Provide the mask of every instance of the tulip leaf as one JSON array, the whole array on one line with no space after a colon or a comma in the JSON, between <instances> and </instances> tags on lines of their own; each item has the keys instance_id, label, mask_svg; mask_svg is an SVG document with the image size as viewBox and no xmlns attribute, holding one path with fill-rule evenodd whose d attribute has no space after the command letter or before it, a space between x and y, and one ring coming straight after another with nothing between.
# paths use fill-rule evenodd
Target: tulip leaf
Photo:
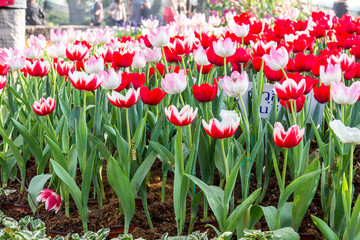
<instances>
[{"instance_id":1,"label":"tulip leaf","mask_svg":"<svg viewBox=\"0 0 360 240\"><path fill-rule=\"evenodd\" d=\"M353 209L349 224L347 226L344 233L343 239L359 239L360 229L359 219L360 213L360 195L358 195L355 205Z\"/></svg>"},{"instance_id":2,"label":"tulip leaf","mask_svg":"<svg viewBox=\"0 0 360 240\"><path fill-rule=\"evenodd\" d=\"M248 197L238 206L235 209L226 220L225 226L226 226L225 232L226 231L233 232L241 218L246 212L254 201L259 197L261 192L261 188L260 188L256 190Z\"/></svg>"},{"instance_id":3,"label":"tulip leaf","mask_svg":"<svg viewBox=\"0 0 360 240\"><path fill-rule=\"evenodd\" d=\"M67 162L63 154L61 149L59 147L57 143L53 141L50 137L46 136L45 137L45 138L47 142L50 147L55 161L61 165L63 169L64 168L67 172Z\"/></svg>"},{"instance_id":4,"label":"tulip leaf","mask_svg":"<svg viewBox=\"0 0 360 240\"><path fill-rule=\"evenodd\" d=\"M82 199L82 195L81 191L77 185L74 180L66 171L60 164L53 160L51 160L51 163L56 174L67 187L73 198L79 212L81 216L82 221L86 221L87 217L87 212L84 208L82 204L83 203Z\"/></svg>"},{"instance_id":5,"label":"tulip leaf","mask_svg":"<svg viewBox=\"0 0 360 240\"><path fill-rule=\"evenodd\" d=\"M11 118L12 123L13 123L15 128L18 130L25 140L31 152L34 156L36 161L36 163L39 163L41 161L42 157L42 152L39 145L37 141L22 124L15 120L16 119Z\"/></svg>"},{"instance_id":6,"label":"tulip leaf","mask_svg":"<svg viewBox=\"0 0 360 240\"><path fill-rule=\"evenodd\" d=\"M351 194L350 192L348 183L344 172L343 176L342 189L342 198L345 211L345 213L347 221L350 219L351 207L349 204L351 198ZM350 184L352 184L351 182Z\"/></svg>"},{"instance_id":7,"label":"tulip leaf","mask_svg":"<svg viewBox=\"0 0 360 240\"><path fill-rule=\"evenodd\" d=\"M310 204L315 195L318 186L320 174L306 181L303 181L301 185L297 187L297 188L294 192L294 206L292 209L292 220L293 224L292 227L297 231ZM305 174L316 171L320 170L320 164L318 159L316 159L310 163L306 169L304 173Z\"/></svg>"},{"instance_id":8,"label":"tulip leaf","mask_svg":"<svg viewBox=\"0 0 360 240\"><path fill-rule=\"evenodd\" d=\"M175 159L173 155L169 150L159 143L157 142L150 141L150 145L161 157L165 161L169 163L170 162L173 166L175 163Z\"/></svg>"},{"instance_id":9,"label":"tulip leaf","mask_svg":"<svg viewBox=\"0 0 360 240\"><path fill-rule=\"evenodd\" d=\"M144 179L147 175L148 172L151 168L156 159L157 155L158 154L154 151L152 151L144 160L136 171L131 181L131 187L134 194L134 197L136 197L137 193L139 190Z\"/></svg>"},{"instance_id":10,"label":"tulip leaf","mask_svg":"<svg viewBox=\"0 0 360 240\"><path fill-rule=\"evenodd\" d=\"M28 194L29 192L28 199L29 205L31 208L34 214L35 214L36 210L36 205L37 207L38 203L36 200L36 199L40 192L44 187L45 184L52 175L53 174L44 174L42 175L38 175L32 178L29 184L28 189ZM34 203L33 202L34 199Z\"/></svg>"},{"instance_id":11,"label":"tulip leaf","mask_svg":"<svg viewBox=\"0 0 360 240\"><path fill-rule=\"evenodd\" d=\"M119 202L124 212L125 220L125 234L128 233L129 224L134 214L135 210L135 199L133 191L127 176L125 174L121 169L119 165L114 158L111 157L107 164L107 176L109 183L114 190L119 200Z\"/></svg>"},{"instance_id":12,"label":"tulip leaf","mask_svg":"<svg viewBox=\"0 0 360 240\"><path fill-rule=\"evenodd\" d=\"M339 238L325 222L319 218L315 216L311 216L312 219L315 224L319 229L326 239L331 240L339 240Z\"/></svg>"},{"instance_id":13,"label":"tulip leaf","mask_svg":"<svg viewBox=\"0 0 360 240\"><path fill-rule=\"evenodd\" d=\"M140 122L140 123L136 129L135 133L132 139L134 142L135 140L135 144L133 148L134 149L136 150L139 146L143 139L143 136L145 131L145 127L146 121L145 116Z\"/></svg>"},{"instance_id":14,"label":"tulip leaf","mask_svg":"<svg viewBox=\"0 0 360 240\"><path fill-rule=\"evenodd\" d=\"M301 176L296 179L289 184L284 190L280 196L278 205L278 209L280 209L281 210L287 200L294 191L308 180L309 180L317 176L323 171L326 169L322 169L324 170L320 170L308 173Z\"/></svg>"},{"instance_id":15,"label":"tulip leaf","mask_svg":"<svg viewBox=\"0 0 360 240\"><path fill-rule=\"evenodd\" d=\"M111 156L111 154L107 147L105 145L99 138L95 136L90 133L88 135L89 140L94 144L97 145L98 148L101 154L102 154L106 161L108 161Z\"/></svg>"},{"instance_id":16,"label":"tulip leaf","mask_svg":"<svg viewBox=\"0 0 360 240\"><path fill-rule=\"evenodd\" d=\"M96 145L92 150L87 160L83 175L82 176L81 190L83 205L86 210L87 208L87 206L90 188L91 184L92 176L93 176L94 168L95 157L97 150Z\"/></svg>"}]
</instances>

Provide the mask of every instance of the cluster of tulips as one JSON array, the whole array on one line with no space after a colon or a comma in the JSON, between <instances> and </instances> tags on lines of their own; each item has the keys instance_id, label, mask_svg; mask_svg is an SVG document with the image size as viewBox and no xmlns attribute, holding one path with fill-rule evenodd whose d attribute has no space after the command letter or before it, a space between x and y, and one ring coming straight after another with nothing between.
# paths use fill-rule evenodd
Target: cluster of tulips
<instances>
[{"instance_id":1,"label":"cluster of tulips","mask_svg":"<svg viewBox=\"0 0 360 240\"><path fill-rule=\"evenodd\" d=\"M297 230L315 194L321 174L321 201L325 219L312 217L325 236L335 235L352 239L359 231L353 224L360 208L353 209L353 154L355 145L360 143L360 129L349 127L360 124L359 115L360 84L356 79L360 77L360 19L345 15L341 20L325 12L313 12L308 20L285 19L267 20L245 13L238 15L227 13L225 26L218 17L211 16L207 22L203 14L195 14L191 20L180 14L171 25L159 26L157 20L144 20L140 36L115 38L112 28L96 29L83 32L73 29L52 31L48 41L42 35L28 37L25 49L0 49L0 88L2 88L0 133L4 141L1 147L5 161L1 161L2 182L5 186L16 162L25 183L25 163L34 156L38 171L36 180L44 186L50 177L55 192L47 188L40 192L30 189L29 195L44 203L46 209L59 211L62 198L65 202L65 214L68 215L69 192L78 207L85 231L87 230L87 202L91 183L100 204L105 197L102 179L102 158L106 159L108 181L118 195L127 227L135 211L133 200L137 194L146 199L146 175L157 157L163 162L163 202L167 172L171 170L175 172L174 205L178 234L182 233L185 220L187 195L198 205L204 194L204 219L209 205L219 224L219 232L234 231L241 237L243 228L252 228L263 214L271 230L289 226ZM268 181L274 169L281 193L277 208L259 206L266 193ZM265 86L273 86L272 108L267 119L261 119L259 112ZM242 205L234 206L234 189L238 174L241 181ZM255 168L258 189L249 196L251 168ZM315 139L321 152L319 158L310 152L310 143ZM220 186L212 186L215 167L220 174ZM77 166L82 174L81 190L75 180ZM285 178L288 164L292 182L286 187ZM244 216L251 208L256 208L250 218ZM316 106L315 115L309 113L311 104ZM150 228L152 227L151 218L144 203ZM44 174L46 165L51 165L49 174ZM146 131L151 131L150 142L146 137ZM196 176L196 167L200 168L201 176ZM282 175L279 170L279 161L282 161ZM286 202L292 194L295 201ZM280 217L291 219L286 224ZM191 224L196 218L196 213L191 219Z\"/></svg>"}]
</instances>

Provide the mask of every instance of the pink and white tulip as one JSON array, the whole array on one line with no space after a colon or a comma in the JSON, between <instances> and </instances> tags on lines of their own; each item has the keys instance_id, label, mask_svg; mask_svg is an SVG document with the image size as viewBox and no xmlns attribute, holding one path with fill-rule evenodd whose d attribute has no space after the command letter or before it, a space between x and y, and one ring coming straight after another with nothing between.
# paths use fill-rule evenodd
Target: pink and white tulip
<instances>
[{"instance_id":1,"label":"pink and white tulip","mask_svg":"<svg viewBox=\"0 0 360 240\"><path fill-rule=\"evenodd\" d=\"M335 82L331 82L331 88L330 93L334 102L335 102L339 104L346 104L350 105L355 103L358 99L360 94L360 85L355 83L353 84L349 87L347 87L341 82L337 84Z\"/></svg>"},{"instance_id":2,"label":"pink and white tulip","mask_svg":"<svg viewBox=\"0 0 360 240\"><path fill-rule=\"evenodd\" d=\"M165 93L166 92L169 94L179 94L183 92L186 89L187 85L187 79L185 73L184 75L184 70L180 70L179 73L170 73L165 75L165 79L164 77L161 81L162 88L164 89Z\"/></svg>"},{"instance_id":3,"label":"pink and white tulip","mask_svg":"<svg viewBox=\"0 0 360 240\"><path fill-rule=\"evenodd\" d=\"M62 32L60 28L55 31L57 32L54 32L54 29L51 29L50 32L50 37L51 41L55 44L60 43L66 41L67 41L67 32L65 30L63 31Z\"/></svg>"},{"instance_id":4,"label":"pink and white tulip","mask_svg":"<svg viewBox=\"0 0 360 240\"><path fill-rule=\"evenodd\" d=\"M234 34L238 37L242 37L243 38L247 36L249 32L249 25L245 24L240 25L240 26L236 24L233 30Z\"/></svg>"},{"instance_id":5,"label":"pink and white tulip","mask_svg":"<svg viewBox=\"0 0 360 240\"><path fill-rule=\"evenodd\" d=\"M84 67L85 71L89 74L95 73L97 74L102 71L104 70L104 59L101 57L96 58L95 56L92 56L85 62Z\"/></svg>"},{"instance_id":6,"label":"pink and white tulip","mask_svg":"<svg viewBox=\"0 0 360 240\"><path fill-rule=\"evenodd\" d=\"M153 47L163 47L167 46L170 40L169 29L165 27L161 26L156 31L150 30L151 34L148 37L149 40Z\"/></svg>"},{"instance_id":7,"label":"pink and white tulip","mask_svg":"<svg viewBox=\"0 0 360 240\"><path fill-rule=\"evenodd\" d=\"M210 64L210 63L207 56L205 49L201 46L199 46L199 48L194 50L193 52L194 56L194 59L197 64L201 66L205 66Z\"/></svg>"},{"instance_id":8,"label":"pink and white tulip","mask_svg":"<svg viewBox=\"0 0 360 240\"><path fill-rule=\"evenodd\" d=\"M222 39L218 39L218 41L214 41L213 44L214 51L218 56L226 58L231 56L234 55L234 54L236 50L236 40L234 43L229 37L224 40Z\"/></svg>"},{"instance_id":9,"label":"pink and white tulip","mask_svg":"<svg viewBox=\"0 0 360 240\"><path fill-rule=\"evenodd\" d=\"M101 83L102 88L109 90L113 90L118 88L120 86L122 79L122 73L120 70L117 74L113 68L111 68L107 71L109 72L103 71L102 70L99 74L100 81L102 81L102 85Z\"/></svg>"},{"instance_id":10,"label":"pink and white tulip","mask_svg":"<svg viewBox=\"0 0 360 240\"><path fill-rule=\"evenodd\" d=\"M285 47L280 47L280 48L276 50L273 47L270 51L270 54L264 54L262 57L262 58L265 62L266 65L270 68L275 71L278 71L285 68L289 60L289 56L288 52Z\"/></svg>"},{"instance_id":11,"label":"pink and white tulip","mask_svg":"<svg viewBox=\"0 0 360 240\"><path fill-rule=\"evenodd\" d=\"M161 48L156 48L152 49L150 48L145 48L142 52L142 54L145 60L150 63L156 63L160 61L162 57L162 55Z\"/></svg>"},{"instance_id":12,"label":"pink and white tulip","mask_svg":"<svg viewBox=\"0 0 360 240\"><path fill-rule=\"evenodd\" d=\"M248 75L244 70L241 74L237 71L233 71L230 78L229 76L224 76L222 86L226 93L229 97L238 97L246 93L248 88L249 83L249 79Z\"/></svg>"},{"instance_id":13,"label":"pink and white tulip","mask_svg":"<svg viewBox=\"0 0 360 240\"><path fill-rule=\"evenodd\" d=\"M331 82L333 82L337 84L341 81L342 76L342 72L340 64L334 64L328 63L327 67L325 69L325 66L320 66L320 79L323 84L327 86L331 86Z\"/></svg>"},{"instance_id":14,"label":"pink and white tulip","mask_svg":"<svg viewBox=\"0 0 360 240\"><path fill-rule=\"evenodd\" d=\"M198 110L196 107L194 111L194 109L188 105L185 105L180 111L179 113L178 109L173 105L172 104L169 108L165 108L165 114L168 120L173 124L177 126L184 126L188 125L193 122L197 115Z\"/></svg>"},{"instance_id":15,"label":"pink and white tulip","mask_svg":"<svg viewBox=\"0 0 360 240\"><path fill-rule=\"evenodd\" d=\"M14 58L9 59L8 63L12 70L15 71L20 70L25 67L26 63L26 59L25 57L17 56L12 57Z\"/></svg>"},{"instance_id":16,"label":"pink and white tulip","mask_svg":"<svg viewBox=\"0 0 360 240\"><path fill-rule=\"evenodd\" d=\"M140 69L145 67L146 65L146 61L144 57L143 56L141 51L136 51L134 57L133 56L133 61L131 65L134 69Z\"/></svg>"}]
</instances>

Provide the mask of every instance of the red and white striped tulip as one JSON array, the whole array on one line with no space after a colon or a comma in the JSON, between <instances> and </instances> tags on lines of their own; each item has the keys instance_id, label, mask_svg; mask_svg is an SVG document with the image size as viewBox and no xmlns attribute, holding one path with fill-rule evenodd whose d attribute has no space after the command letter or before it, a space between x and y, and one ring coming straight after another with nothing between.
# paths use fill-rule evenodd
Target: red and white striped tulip
<instances>
[{"instance_id":1,"label":"red and white striped tulip","mask_svg":"<svg viewBox=\"0 0 360 240\"><path fill-rule=\"evenodd\" d=\"M278 147L283 148L291 148L296 146L299 144L303 137L305 130L304 128L300 130L299 126L297 124L292 126L286 131L285 132L284 128L280 122L276 122L274 126L273 134L273 138L274 142Z\"/></svg>"},{"instance_id":2,"label":"red and white striped tulip","mask_svg":"<svg viewBox=\"0 0 360 240\"><path fill-rule=\"evenodd\" d=\"M168 120L173 124L177 126L184 126L188 125L193 122L197 115L198 110L196 107L195 110L189 105L185 105L180 111L179 113L178 109L173 105L172 105L168 108L165 107L165 113Z\"/></svg>"},{"instance_id":3,"label":"red and white striped tulip","mask_svg":"<svg viewBox=\"0 0 360 240\"><path fill-rule=\"evenodd\" d=\"M48 99L42 98L38 101L35 101L32 107L35 113L40 116L45 116L52 113L54 111L55 107L55 99L51 97L46 98Z\"/></svg>"},{"instance_id":4,"label":"red and white striped tulip","mask_svg":"<svg viewBox=\"0 0 360 240\"><path fill-rule=\"evenodd\" d=\"M49 189L44 189L40 191L39 195L36 199L37 202L45 202L45 209L48 211L55 210L55 212L56 214L59 210L61 205L61 201L62 201L61 197L53 191Z\"/></svg>"},{"instance_id":5,"label":"red and white striped tulip","mask_svg":"<svg viewBox=\"0 0 360 240\"><path fill-rule=\"evenodd\" d=\"M235 111L221 110L220 114L221 120L222 118L221 123L218 119L214 118L210 119L209 124L207 124L205 120L202 120L202 123L205 130L208 135L213 138L220 139L228 138L234 135L240 123L240 118L238 114Z\"/></svg>"},{"instance_id":6,"label":"red and white striped tulip","mask_svg":"<svg viewBox=\"0 0 360 240\"><path fill-rule=\"evenodd\" d=\"M288 78L282 84L278 82L277 81L274 85L274 90L276 95L282 100L288 100L293 99L295 100L303 94L306 88L306 82L304 77L298 84L294 79Z\"/></svg>"},{"instance_id":7,"label":"red and white striped tulip","mask_svg":"<svg viewBox=\"0 0 360 240\"><path fill-rule=\"evenodd\" d=\"M37 59L36 58L33 62L27 61L26 63L26 67L27 73L34 77L42 77L46 76L49 72L51 67L50 63L48 61L44 61Z\"/></svg>"},{"instance_id":8,"label":"red and white striped tulip","mask_svg":"<svg viewBox=\"0 0 360 240\"><path fill-rule=\"evenodd\" d=\"M69 77L72 84L75 88L79 90L92 91L96 90L101 84L102 83L100 78L99 78L97 74L87 74L86 72L78 71L70 72L72 71L69 72Z\"/></svg>"},{"instance_id":9,"label":"red and white striped tulip","mask_svg":"<svg viewBox=\"0 0 360 240\"><path fill-rule=\"evenodd\" d=\"M107 97L111 104L112 104L117 107L122 108L129 108L136 104L138 102L139 98L139 90L136 90L132 88L130 88L127 92L125 96L115 91L112 91L112 93L107 93Z\"/></svg>"}]
</instances>

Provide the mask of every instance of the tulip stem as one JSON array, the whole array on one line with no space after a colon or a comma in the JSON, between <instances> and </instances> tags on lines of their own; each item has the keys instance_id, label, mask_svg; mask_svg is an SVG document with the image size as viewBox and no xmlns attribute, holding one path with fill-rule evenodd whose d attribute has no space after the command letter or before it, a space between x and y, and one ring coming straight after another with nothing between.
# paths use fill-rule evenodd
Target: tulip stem
<instances>
[{"instance_id":1,"label":"tulip stem","mask_svg":"<svg viewBox=\"0 0 360 240\"><path fill-rule=\"evenodd\" d=\"M226 61L226 57L224 57L224 76L227 76Z\"/></svg>"},{"instance_id":2,"label":"tulip stem","mask_svg":"<svg viewBox=\"0 0 360 240\"><path fill-rule=\"evenodd\" d=\"M349 171L349 184L348 182L349 188L349 199L348 197L349 202L348 204L350 212L349 211L348 216L351 216L351 211L352 197L352 190L353 174L353 160L354 150L355 144L351 144L350 150L350 154Z\"/></svg>"},{"instance_id":3,"label":"tulip stem","mask_svg":"<svg viewBox=\"0 0 360 240\"><path fill-rule=\"evenodd\" d=\"M198 85L200 86L202 83L202 75L203 65L200 66L199 80Z\"/></svg>"},{"instance_id":4,"label":"tulip stem","mask_svg":"<svg viewBox=\"0 0 360 240\"><path fill-rule=\"evenodd\" d=\"M284 153L283 171L282 174L282 188L280 192L284 192L283 191L285 187L285 180L286 172L287 164L288 152L288 148L285 148Z\"/></svg>"},{"instance_id":5,"label":"tulip stem","mask_svg":"<svg viewBox=\"0 0 360 240\"><path fill-rule=\"evenodd\" d=\"M127 128L128 144L128 154L130 160L131 157L131 137L130 128L129 119L128 108L126 108L126 122Z\"/></svg>"},{"instance_id":6,"label":"tulip stem","mask_svg":"<svg viewBox=\"0 0 360 240\"><path fill-rule=\"evenodd\" d=\"M283 68L281 69L286 79L288 79L288 77L284 69Z\"/></svg>"},{"instance_id":7,"label":"tulip stem","mask_svg":"<svg viewBox=\"0 0 360 240\"><path fill-rule=\"evenodd\" d=\"M181 93L179 94L180 102L181 102L184 107L185 105L185 103L182 97Z\"/></svg>"},{"instance_id":8,"label":"tulip stem","mask_svg":"<svg viewBox=\"0 0 360 240\"><path fill-rule=\"evenodd\" d=\"M224 162L225 170L226 181L228 180L229 176L229 171L228 167L227 158L225 152L224 143L224 139L221 139L221 148Z\"/></svg>"},{"instance_id":9,"label":"tulip stem","mask_svg":"<svg viewBox=\"0 0 360 240\"><path fill-rule=\"evenodd\" d=\"M169 71L168 66L166 59L165 50L164 52L164 48L162 45L161 50L162 48L163 58L165 67L165 71L168 75Z\"/></svg>"}]
</instances>

